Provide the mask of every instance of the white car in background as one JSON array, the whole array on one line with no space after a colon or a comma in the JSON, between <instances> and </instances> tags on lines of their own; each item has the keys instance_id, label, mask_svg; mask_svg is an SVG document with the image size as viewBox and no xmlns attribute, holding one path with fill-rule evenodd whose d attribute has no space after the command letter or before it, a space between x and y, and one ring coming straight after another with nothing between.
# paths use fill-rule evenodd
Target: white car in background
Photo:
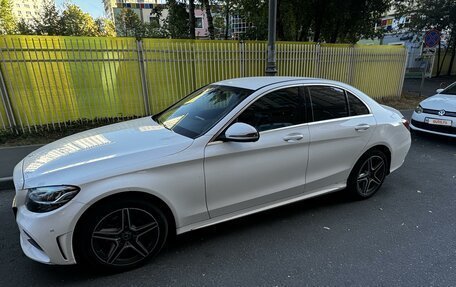
<instances>
[{"instance_id":1,"label":"white car in background","mask_svg":"<svg viewBox=\"0 0 456 287\"><path fill-rule=\"evenodd\" d=\"M444 89L437 89L437 94L422 101L415 110L412 116L410 127L413 130L429 133L447 136L456 138L456 83L453 84Z\"/></svg>"},{"instance_id":2,"label":"white car in background","mask_svg":"<svg viewBox=\"0 0 456 287\"><path fill-rule=\"evenodd\" d=\"M23 252L32 259L47 264L79 264L120 271L138 266L158 253L170 236L182 233L283 205L347 188L350 193L360 199L371 197L381 186L386 176L402 165L410 147L411 140L406 121L399 112L382 106L357 89L339 82L308 78L272 77L228 79L197 90L159 114L99 128L76 134L47 145L30 154L16 166L14 173L16 195L13 206L20 231L20 241Z\"/></svg>"}]
</instances>

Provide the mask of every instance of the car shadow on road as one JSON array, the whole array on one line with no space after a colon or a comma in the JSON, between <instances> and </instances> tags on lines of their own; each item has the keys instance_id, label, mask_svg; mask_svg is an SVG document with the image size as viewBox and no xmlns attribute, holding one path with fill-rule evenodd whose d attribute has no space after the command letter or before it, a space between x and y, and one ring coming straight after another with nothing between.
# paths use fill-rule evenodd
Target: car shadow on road
<instances>
[{"instance_id":1,"label":"car shadow on road","mask_svg":"<svg viewBox=\"0 0 456 287\"><path fill-rule=\"evenodd\" d=\"M185 252L186 249L191 249L195 246L199 245L203 242L221 239L235 235L249 234L252 232L261 232L266 229L274 228L281 225L285 222L307 220L311 218L317 213L332 209L335 206L341 206L349 204L356 204L362 202L352 198L346 189L340 191L328 194L286 205L225 222L193 231L177 236L168 246L168 251L173 252Z\"/></svg>"}]
</instances>

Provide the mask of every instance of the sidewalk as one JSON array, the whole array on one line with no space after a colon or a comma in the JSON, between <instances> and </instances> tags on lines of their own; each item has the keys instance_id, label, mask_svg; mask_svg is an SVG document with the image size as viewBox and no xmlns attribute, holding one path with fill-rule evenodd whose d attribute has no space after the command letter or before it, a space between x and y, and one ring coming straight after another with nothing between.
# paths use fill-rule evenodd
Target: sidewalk
<instances>
[{"instance_id":1,"label":"sidewalk","mask_svg":"<svg viewBox=\"0 0 456 287\"><path fill-rule=\"evenodd\" d=\"M43 145L31 145L29 146L5 147L0 147L0 157L1 161L0 168L0 189L10 188L12 185L11 181L12 177L13 170L16 164L24 158L28 154L42 146Z\"/></svg>"},{"instance_id":2,"label":"sidewalk","mask_svg":"<svg viewBox=\"0 0 456 287\"><path fill-rule=\"evenodd\" d=\"M425 98L436 94L436 90L440 88L444 88L454 82L456 82L456 76L440 76L442 77L428 79L426 78L424 82L422 94ZM421 79L405 79L403 87L403 93L419 95L421 84Z\"/></svg>"}]
</instances>

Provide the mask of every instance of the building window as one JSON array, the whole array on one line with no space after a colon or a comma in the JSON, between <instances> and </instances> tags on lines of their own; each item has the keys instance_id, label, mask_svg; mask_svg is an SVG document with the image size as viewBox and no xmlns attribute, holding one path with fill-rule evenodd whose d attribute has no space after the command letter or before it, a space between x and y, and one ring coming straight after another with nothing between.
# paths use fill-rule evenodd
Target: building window
<instances>
[{"instance_id":1,"label":"building window","mask_svg":"<svg viewBox=\"0 0 456 287\"><path fill-rule=\"evenodd\" d=\"M200 29L204 28L203 27L203 18L201 17L196 17L195 19L196 21L195 28Z\"/></svg>"},{"instance_id":2,"label":"building window","mask_svg":"<svg viewBox=\"0 0 456 287\"><path fill-rule=\"evenodd\" d=\"M28 4L24 4L25 9L26 8L30 8L30 5Z\"/></svg>"}]
</instances>

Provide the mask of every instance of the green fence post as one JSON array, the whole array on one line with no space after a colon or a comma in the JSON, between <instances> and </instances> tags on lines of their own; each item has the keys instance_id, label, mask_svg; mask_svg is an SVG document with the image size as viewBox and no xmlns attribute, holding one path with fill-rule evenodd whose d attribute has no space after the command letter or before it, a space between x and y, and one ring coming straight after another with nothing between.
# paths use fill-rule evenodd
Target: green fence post
<instances>
[{"instance_id":1,"label":"green fence post","mask_svg":"<svg viewBox=\"0 0 456 287\"><path fill-rule=\"evenodd\" d=\"M354 45L353 45L348 49L350 49L349 58L349 80L348 84L353 85L354 79L355 60L355 49L356 49Z\"/></svg>"},{"instance_id":2,"label":"green fence post","mask_svg":"<svg viewBox=\"0 0 456 287\"><path fill-rule=\"evenodd\" d=\"M144 54L141 40L136 40L137 44L138 58L140 70L141 82L143 95L144 99L145 111L147 115L151 115L151 111L149 103L149 97L146 79L144 63Z\"/></svg>"},{"instance_id":3,"label":"green fence post","mask_svg":"<svg viewBox=\"0 0 456 287\"><path fill-rule=\"evenodd\" d=\"M0 93L1 97L6 113L10 128L15 131L17 132L16 129L16 122L14 116L13 110L10 102L8 93L4 79L1 67L1 64L0 66Z\"/></svg>"},{"instance_id":4,"label":"green fence post","mask_svg":"<svg viewBox=\"0 0 456 287\"><path fill-rule=\"evenodd\" d=\"M241 40L240 42L239 40L240 50L239 48L240 54L240 58L239 56L240 64L240 77L245 77L245 42Z\"/></svg>"}]
</instances>

